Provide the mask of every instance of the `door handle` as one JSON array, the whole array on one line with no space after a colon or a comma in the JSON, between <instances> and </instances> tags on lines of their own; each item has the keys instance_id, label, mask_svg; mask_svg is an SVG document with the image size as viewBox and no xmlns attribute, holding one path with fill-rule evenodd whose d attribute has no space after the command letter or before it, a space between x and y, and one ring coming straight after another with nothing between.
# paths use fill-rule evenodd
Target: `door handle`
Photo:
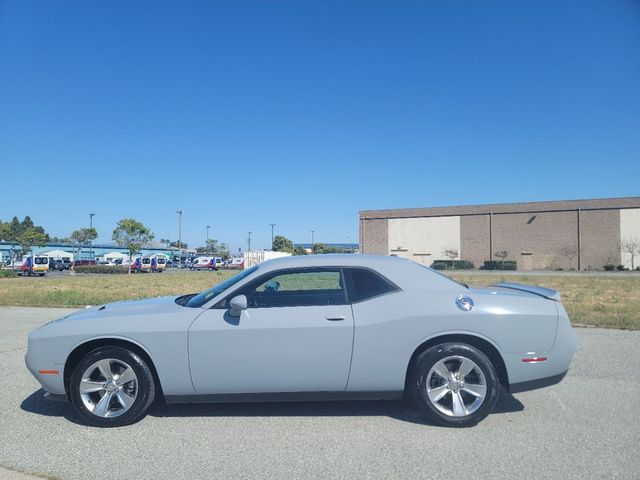
<instances>
[{"instance_id":1,"label":"door handle","mask_svg":"<svg viewBox=\"0 0 640 480\"><path fill-rule=\"evenodd\" d=\"M344 315L342 316L328 316L324 318L329 321L341 321L345 320L346 317Z\"/></svg>"}]
</instances>

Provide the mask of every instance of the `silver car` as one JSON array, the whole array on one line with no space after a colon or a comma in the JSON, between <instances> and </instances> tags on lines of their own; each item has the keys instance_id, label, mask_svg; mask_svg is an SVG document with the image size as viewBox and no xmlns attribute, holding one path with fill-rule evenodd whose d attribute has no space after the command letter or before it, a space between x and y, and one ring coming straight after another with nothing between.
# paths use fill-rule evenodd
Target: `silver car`
<instances>
[{"instance_id":1,"label":"silver car","mask_svg":"<svg viewBox=\"0 0 640 480\"><path fill-rule=\"evenodd\" d=\"M474 289L406 259L360 255L312 255L273 260L248 269L202 293L109 304L82 310L40 327L29 335L26 365L49 394L66 395L85 422L97 426L120 426L140 420L158 395L168 402L212 402L323 399L392 399L408 395L429 421L445 426L464 427L476 424L493 410L501 386L512 393L558 383L567 372L576 348L576 337L557 291L507 282L484 289Z\"/></svg>"}]
</instances>

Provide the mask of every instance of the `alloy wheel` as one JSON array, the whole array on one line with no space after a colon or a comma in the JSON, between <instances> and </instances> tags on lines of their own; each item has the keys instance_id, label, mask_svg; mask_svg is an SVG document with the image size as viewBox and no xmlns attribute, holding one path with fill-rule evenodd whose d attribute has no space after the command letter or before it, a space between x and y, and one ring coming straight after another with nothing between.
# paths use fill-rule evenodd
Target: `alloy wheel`
<instances>
[{"instance_id":1,"label":"alloy wheel","mask_svg":"<svg viewBox=\"0 0 640 480\"><path fill-rule=\"evenodd\" d=\"M105 358L94 363L86 369L82 376L79 387L80 397L86 408L96 416L104 418L118 417L128 411L135 402L138 392L138 379L133 369L125 362L119 359Z\"/></svg>"},{"instance_id":2,"label":"alloy wheel","mask_svg":"<svg viewBox=\"0 0 640 480\"><path fill-rule=\"evenodd\" d=\"M463 417L471 414L478 410L485 400L487 392L487 383L484 374L478 365L468 358L461 356L448 356L435 363L427 375L426 389L429 400L436 409L447 416L456 417Z\"/></svg>"}]
</instances>

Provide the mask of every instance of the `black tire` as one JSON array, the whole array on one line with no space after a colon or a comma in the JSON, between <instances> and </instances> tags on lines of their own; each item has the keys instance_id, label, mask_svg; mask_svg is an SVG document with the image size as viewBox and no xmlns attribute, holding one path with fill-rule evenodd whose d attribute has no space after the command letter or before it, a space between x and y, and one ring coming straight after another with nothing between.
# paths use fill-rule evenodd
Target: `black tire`
<instances>
[{"instance_id":1,"label":"black tire","mask_svg":"<svg viewBox=\"0 0 640 480\"><path fill-rule=\"evenodd\" d=\"M462 428L476 425L492 411L497 401L499 389L499 382L494 366L486 355L477 348L467 344L459 343L444 343L426 350L418 356L411 373L409 388L414 402L420 411L432 422L440 426ZM443 380L441 376L432 371L440 361L447 359L445 364L458 373L462 365L462 359L470 360L477 368L473 369L466 379L460 384L453 378L451 384ZM483 399L476 403L477 398L465 390L465 380L469 389L474 384L483 384L484 379L485 394ZM443 388L441 392L447 390L442 399L434 403L429 397L427 390L428 385L435 392L435 388ZM458 392L463 402L463 410L459 410L460 416L454 416L453 396ZM466 414L461 412L467 412L468 406L470 413ZM475 385L473 389L478 390Z\"/></svg>"},{"instance_id":2,"label":"black tire","mask_svg":"<svg viewBox=\"0 0 640 480\"><path fill-rule=\"evenodd\" d=\"M145 416L148 409L154 400L156 389L152 373L144 360L137 354L126 348L114 346L100 347L90 352L82 358L74 368L68 386L68 395L75 410L86 424L99 427L116 427L135 423ZM80 392L80 385L84 373L95 363L105 359L110 359L123 362L133 369L137 381L136 396L134 402L124 413L113 417L102 417L92 413L83 401Z\"/></svg>"}]
</instances>

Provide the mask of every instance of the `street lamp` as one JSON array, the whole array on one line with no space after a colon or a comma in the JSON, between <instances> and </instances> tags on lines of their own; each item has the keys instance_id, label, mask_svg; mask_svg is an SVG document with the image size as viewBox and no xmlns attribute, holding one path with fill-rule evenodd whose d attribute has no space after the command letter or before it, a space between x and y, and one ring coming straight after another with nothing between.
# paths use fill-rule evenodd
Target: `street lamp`
<instances>
[{"instance_id":1,"label":"street lamp","mask_svg":"<svg viewBox=\"0 0 640 480\"><path fill-rule=\"evenodd\" d=\"M90 259L93 260L94 256L93 257L92 241L90 238ZM90 218L90 228L94 228L92 226L92 220L95 215L95 213L91 213L89 214Z\"/></svg>"},{"instance_id":2,"label":"street lamp","mask_svg":"<svg viewBox=\"0 0 640 480\"><path fill-rule=\"evenodd\" d=\"M248 251L251 251L251 237L252 233L250 230L248 233Z\"/></svg>"},{"instance_id":3,"label":"street lamp","mask_svg":"<svg viewBox=\"0 0 640 480\"><path fill-rule=\"evenodd\" d=\"M175 212L179 214L179 237L178 241L179 257L179 268L183 267L182 266L182 257L181 259L182 247L181 237L182 233L182 220L183 210L178 210Z\"/></svg>"},{"instance_id":4,"label":"street lamp","mask_svg":"<svg viewBox=\"0 0 640 480\"><path fill-rule=\"evenodd\" d=\"M209 233L210 225L207 225L206 228L206 251L209 252Z\"/></svg>"},{"instance_id":5,"label":"street lamp","mask_svg":"<svg viewBox=\"0 0 640 480\"><path fill-rule=\"evenodd\" d=\"M313 254L314 239L314 235L315 231L313 230L309 231L311 232L311 248Z\"/></svg>"},{"instance_id":6,"label":"street lamp","mask_svg":"<svg viewBox=\"0 0 640 480\"><path fill-rule=\"evenodd\" d=\"M275 224L269 224L269 225L271 228L271 236L272 244L271 248L273 249L274 233L274 227L277 225Z\"/></svg>"}]
</instances>

